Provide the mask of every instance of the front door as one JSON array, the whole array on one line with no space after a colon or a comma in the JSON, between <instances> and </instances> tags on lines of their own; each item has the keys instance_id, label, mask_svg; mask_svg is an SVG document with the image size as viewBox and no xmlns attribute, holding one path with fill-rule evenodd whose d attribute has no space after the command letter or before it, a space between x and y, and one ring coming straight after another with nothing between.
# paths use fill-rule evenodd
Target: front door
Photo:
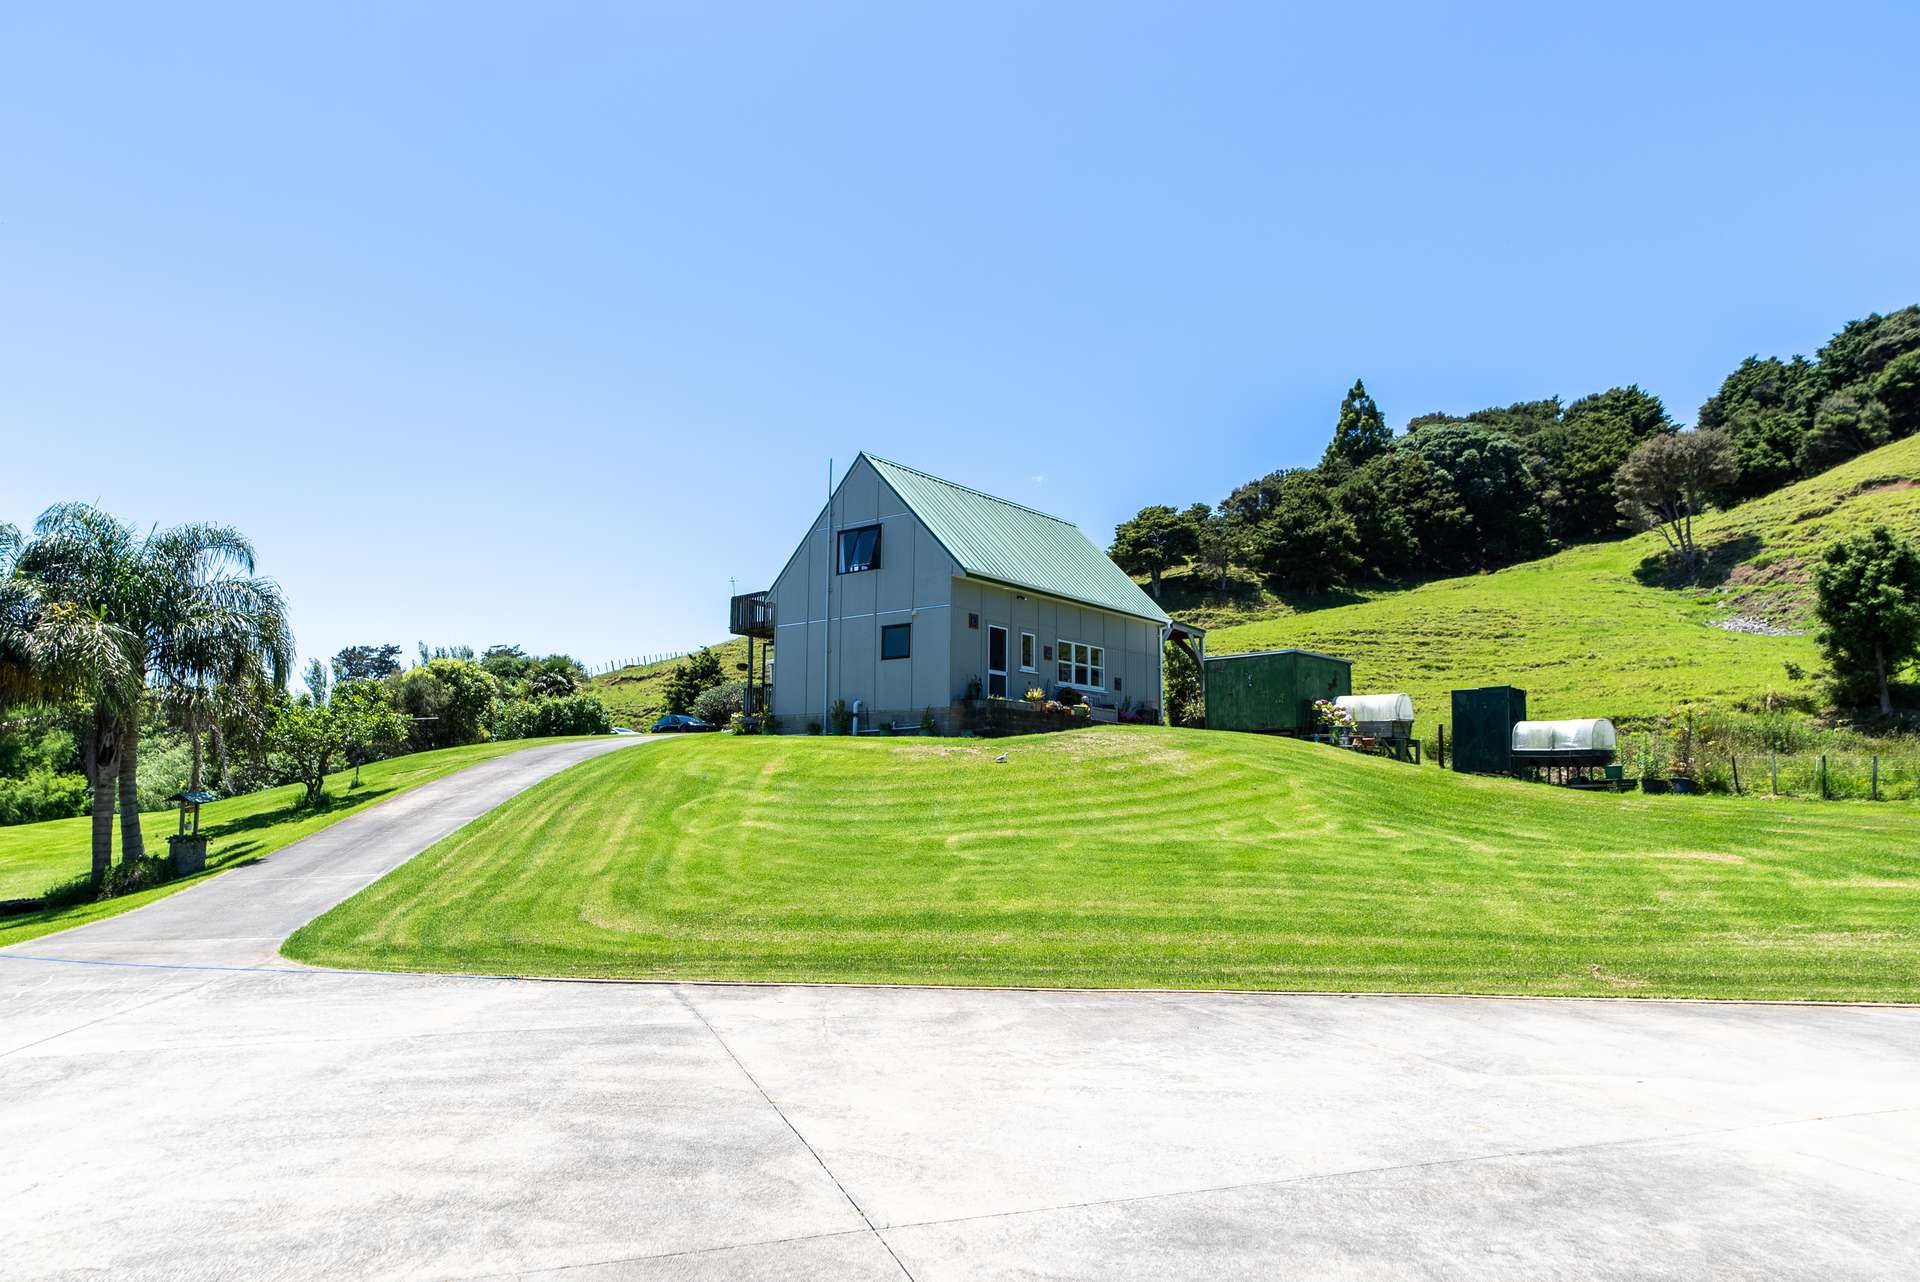
<instances>
[{"instance_id":1,"label":"front door","mask_svg":"<svg viewBox=\"0 0 1920 1282\"><path fill-rule=\"evenodd\" d=\"M989 624L988 633L987 694L991 697L1006 698L1008 691L1008 629Z\"/></svg>"}]
</instances>

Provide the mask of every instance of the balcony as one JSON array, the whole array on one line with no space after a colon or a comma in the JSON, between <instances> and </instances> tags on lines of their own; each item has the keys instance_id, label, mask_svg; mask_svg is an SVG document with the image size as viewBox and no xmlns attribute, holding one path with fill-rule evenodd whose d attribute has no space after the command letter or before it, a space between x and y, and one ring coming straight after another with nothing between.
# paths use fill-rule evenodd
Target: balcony
<instances>
[{"instance_id":1,"label":"balcony","mask_svg":"<svg viewBox=\"0 0 1920 1282\"><path fill-rule=\"evenodd\" d=\"M767 591L732 596L730 603L730 632L734 635L754 637L770 641L774 638L773 607L767 599Z\"/></svg>"}]
</instances>

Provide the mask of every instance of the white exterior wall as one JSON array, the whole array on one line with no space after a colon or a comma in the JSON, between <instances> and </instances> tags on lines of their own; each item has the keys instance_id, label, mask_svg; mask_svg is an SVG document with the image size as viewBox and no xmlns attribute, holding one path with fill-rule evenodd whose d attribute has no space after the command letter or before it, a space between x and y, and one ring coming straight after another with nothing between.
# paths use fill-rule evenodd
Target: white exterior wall
<instances>
[{"instance_id":1,"label":"white exterior wall","mask_svg":"<svg viewBox=\"0 0 1920 1282\"><path fill-rule=\"evenodd\" d=\"M772 713L793 729L815 720L825 726L831 704L841 698L875 715L916 718L928 707L942 713L977 677L985 690L989 625L1008 629L1008 696L1016 699L1036 685L1057 696L1057 648L1061 639L1102 647L1106 654L1103 689L1085 692L1094 704L1163 707L1160 624L963 577L961 568L866 461L861 458L835 490L830 511L823 509L769 592L775 626ZM882 528L878 570L834 574L838 531L876 523ZM881 660L880 627L900 623L912 624L910 658ZM1035 636L1034 671L1020 670L1020 636L1025 631Z\"/></svg>"},{"instance_id":2,"label":"white exterior wall","mask_svg":"<svg viewBox=\"0 0 1920 1282\"><path fill-rule=\"evenodd\" d=\"M897 714L944 707L951 700L947 618L957 564L864 459L860 459L835 490L830 513L824 508L768 596L774 607L776 664L772 711L777 717L826 722L826 712L835 699L860 700L867 709ZM835 575L837 531L877 523L882 527L878 570ZM900 622L912 624L910 658L880 660L880 627Z\"/></svg>"},{"instance_id":3,"label":"white exterior wall","mask_svg":"<svg viewBox=\"0 0 1920 1282\"><path fill-rule=\"evenodd\" d=\"M954 583L951 649L955 698L962 697L974 677L987 689L988 631L991 626L1007 627L1009 656L1008 697L1017 699L1037 685L1051 698L1062 688L1056 676L1060 640L1103 647L1106 666L1101 690L1084 692L1093 704L1163 707L1160 624L1020 590L963 578ZM1023 632L1035 636L1035 660L1032 671L1021 670L1019 641ZM972 615L978 615L978 629L969 625Z\"/></svg>"}]
</instances>

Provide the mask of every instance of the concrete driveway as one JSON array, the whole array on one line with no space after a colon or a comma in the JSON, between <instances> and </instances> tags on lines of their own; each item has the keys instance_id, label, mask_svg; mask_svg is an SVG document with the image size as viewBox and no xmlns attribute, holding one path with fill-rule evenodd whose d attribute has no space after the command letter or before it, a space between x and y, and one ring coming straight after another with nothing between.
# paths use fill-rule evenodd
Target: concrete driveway
<instances>
[{"instance_id":1,"label":"concrete driveway","mask_svg":"<svg viewBox=\"0 0 1920 1282\"><path fill-rule=\"evenodd\" d=\"M511 792L610 743L516 753L406 795L244 869L130 915L0 953L0 1253L5 1277L743 1278L1912 1278L1920 1275L1920 1011L1656 1003L585 984L333 973L292 967L272 947L289 929Z\"/></svg>"}]
</instances>

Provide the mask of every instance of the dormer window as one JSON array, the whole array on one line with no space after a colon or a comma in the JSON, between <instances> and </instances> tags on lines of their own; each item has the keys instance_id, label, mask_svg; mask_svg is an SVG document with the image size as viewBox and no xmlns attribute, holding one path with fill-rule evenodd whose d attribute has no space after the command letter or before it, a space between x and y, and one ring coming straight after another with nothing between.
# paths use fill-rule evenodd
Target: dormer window
<instances>
[{"instance_id":1,"label":"dormer window","mask_svg":"<svg viewBox=\"0 0 1920 1282\"><path fill-rule=\"evenodd\" d=\"M845 574L877 569L880 565L880 542L881 528L878 524L840 531L839 539L838 573Z\"/></svg>"}]
</instances>

